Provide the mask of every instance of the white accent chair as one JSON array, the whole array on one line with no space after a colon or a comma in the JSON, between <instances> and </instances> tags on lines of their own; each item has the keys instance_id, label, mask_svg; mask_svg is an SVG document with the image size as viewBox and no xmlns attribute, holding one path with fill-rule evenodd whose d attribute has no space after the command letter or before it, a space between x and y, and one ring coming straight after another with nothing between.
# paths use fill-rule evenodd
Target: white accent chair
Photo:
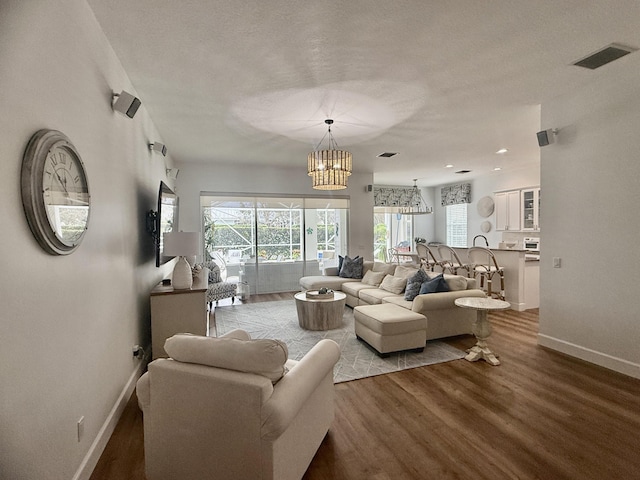
<instances>
[{"instance_id":1,"label":"white accent chair","mask_svg":"<svg viewBox=\"0 0 640 480\"><path fill-rule=\"evenodd\" d=\"M321 340L298 362L287 360L286 346L277 340L252 340L243 330L235 330L220 338L182 334L167 338L165 349L171 358L154 360L137 384L138 403L143 412L146 474L147 480L200 480L211 478L242 480L246 479L301 480L334 419L334 397L333 368L340 355L339 346L330 339Z\"/></svg>"}]
</instances>

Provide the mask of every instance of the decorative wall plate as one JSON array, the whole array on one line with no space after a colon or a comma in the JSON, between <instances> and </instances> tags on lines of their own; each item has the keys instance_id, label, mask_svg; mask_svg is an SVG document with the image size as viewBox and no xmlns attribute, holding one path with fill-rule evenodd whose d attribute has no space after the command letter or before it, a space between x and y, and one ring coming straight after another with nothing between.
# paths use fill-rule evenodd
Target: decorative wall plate
<instances>
[{"instance_id":1,"label":"decorative wall plate","mask_svg":"<svg viewBox=\"0 0 640 480\"><path fill-rule=\"evenodd\" d=\"M477 206L478 214L482 217L486 218L493 214L494 210L494 202L493 198L489 196L485 196L478 201Z\"/></svg>"},{"instance_id":2,"label":"decorative wall plate","mask_svg":"<svg viewBox=\"0 0 640 480\"><path fill-rule=\"evenodd\" d=\"M492 226L491 222L487 221L483 221L485 222L482 222L480 227L482 232L485 233L487 233L491 231Z\"/></svg>"}]
</instances>

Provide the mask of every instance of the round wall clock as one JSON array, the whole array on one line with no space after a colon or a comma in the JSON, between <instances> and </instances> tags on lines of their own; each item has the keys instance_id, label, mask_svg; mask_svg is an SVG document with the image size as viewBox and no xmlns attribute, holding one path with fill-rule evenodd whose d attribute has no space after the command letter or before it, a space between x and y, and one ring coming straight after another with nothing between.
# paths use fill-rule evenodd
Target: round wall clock
<instances>
[{"instance_id":1,"label":"round wall clock","mask_svg":"<svg viewBox=\"0 0 640 480\"><path fill-rule=\"evenodd\" d=\"M62 133L55 130L43 129L35 133L29 141L23 159L21 175L21 187L23 204L28 223L35 237L44 250L53 255L64 255L72 253L80 244L86 231L89 219L90 205L89 187L84 166L79 154L69 139Z\"/></svg>"}]
</instances>

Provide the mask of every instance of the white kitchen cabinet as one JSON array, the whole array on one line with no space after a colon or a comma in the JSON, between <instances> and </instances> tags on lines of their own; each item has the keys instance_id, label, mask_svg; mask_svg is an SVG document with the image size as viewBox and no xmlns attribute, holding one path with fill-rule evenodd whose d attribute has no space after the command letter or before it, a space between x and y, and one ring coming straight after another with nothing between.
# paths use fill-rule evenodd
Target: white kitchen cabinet
<instances>
[{"instance_id":1,"label":"white kitchen cabinet","mask_svg":"<svg viewBox=\"0 0 640 480\"><path fill-rule=\"evenodd\" d=\"M540 188L532 188L530 189L524 189L521 191L522 211L522 231L540 231Z\"/></svg>"},{"instance_id":2,"label":"white kitchen cabinet","mask_svg":"<svg viewBox=\"0 0 640 480\"><path fill-rule=\"evenodd\" d=\"M520 202L521 204L520 190L515 190L511 191L499 192L495 194L496 231L519 231L521 227L520 221L521 217Z\"/></svg>"}]
</instances>

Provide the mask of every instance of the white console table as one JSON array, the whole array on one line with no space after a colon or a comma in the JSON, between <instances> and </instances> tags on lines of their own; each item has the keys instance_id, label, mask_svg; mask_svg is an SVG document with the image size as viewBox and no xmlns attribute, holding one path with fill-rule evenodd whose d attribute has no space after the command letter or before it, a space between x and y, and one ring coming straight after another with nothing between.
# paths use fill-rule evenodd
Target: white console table
<instances>
[{"instance_id":1,"label":"white console table","mask_svg":"<svg viewBox=\"0 0 640 480\"><path fill-rule=\"evenodd\" d=\"M172 335L179 333L191 333L201 335L208 335L208 317L206 307L206 295L208 284L208 275L206 268L198 277L194 278L194 284L190 290L175 290L171 285L165 286L160 283L152 290L150 295L151 311L152 359L167 357L164 347L165 340Z\"/></svg>"}]
</instances>

